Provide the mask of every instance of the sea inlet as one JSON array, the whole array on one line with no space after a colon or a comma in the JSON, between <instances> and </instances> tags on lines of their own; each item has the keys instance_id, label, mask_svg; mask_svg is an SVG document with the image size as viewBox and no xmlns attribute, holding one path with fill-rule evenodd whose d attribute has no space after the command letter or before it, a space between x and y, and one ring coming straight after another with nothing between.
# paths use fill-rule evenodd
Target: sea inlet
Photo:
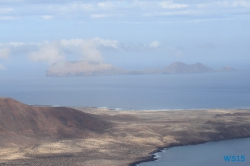
<instances>
[{"instance_id":1,"label":"sea inlet","mask_svg":"<svg viewBox=\"0 0 250 166\"><path fill-rule=\"evenodd\" d=\"M204 144L194 145L183 146L168 148L154 154L156 161L146 162L141 163L136 166L202 166L242 166L250 166L250 138L241 138L239 139L235 139L220 141L213 142L209 142Z\"/></svg>"}]
</instances>

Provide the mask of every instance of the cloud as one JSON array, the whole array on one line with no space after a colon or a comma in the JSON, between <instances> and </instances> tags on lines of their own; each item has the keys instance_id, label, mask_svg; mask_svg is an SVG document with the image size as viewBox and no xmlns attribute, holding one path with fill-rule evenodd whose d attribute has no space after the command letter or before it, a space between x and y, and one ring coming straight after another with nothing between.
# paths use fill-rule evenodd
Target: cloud
<instances>
[{"instance_id":1,"label":"cloud","mask_svg":"<svg viewBox=\"0 0 250 166\"><path fill-rule=\"evenodd\" d=\"M87 22L94 18L96 22L102 18L106 18L105 21L116 22L125 22L127 21L135 23L146 22L156 22L158 19L150 19L150 17L143 17L146 16L151 16L162 20L163 16L177 20L180 19L181 21L185 20L205 20L215 18L222 19L249 18L250 9L250 2L247 0L224 0L220 1L212 0L197 1L171 0L156 0L152 1L146 0L128 0L120 1L116 0L102 1L71 1L67 0L35 1L31 0L9 1L0 1L0 6L5 6L0 8L0 20L7 20L11 21L19 19L21 20L30 19L42 18L44 21L54 19L67 20L79 22L83 21ZM124 16L119 19L110 19L116 16ZM17 5L22 3L26 5ZM182 19L184 15L186 18ZM169 21L165 19L164 22Z\"/></svg>"},{"instance_id":2,"label":"cloud","mask_svg":"<svg viewBox=\"0 0 250 166\"><path fill-rule=\"evenodd\" d=\"M103 60L101 50L110 49L118 49L118 41L114 40L108 40L100 38L94 38L92 39L84 40L80 39L62 40L60 42L62 46L64 46L65 49L70 49L70 47L72 51L76 53L79 53L81 57L79 58L82 60L94 62L99 62ZM72 48L73 47L75 48Z\"/></svg>"},{"instance_id":3,"label":"cloud","mask_svg":"<svg viewBox=\"0 0 250 166\"><path fill-rule=\"evenodd\" d=\"M0 14L3 14L12 12L14 10L11 8L1 8L0 6Z\"/></svg>"},{"instance_id":4,"label":"cloud","mask_svg":"<svg viewBox=\"0 0 250 166\"><path fill-rule=\"evenodd\" d=\"M90 17L96 19L102 18L115 17L120 17L124 15L118 14L91 14Z\"/></svg>"},{"instance_id":5,"label":"cloud","mask_svg":"<svg viewBox=\"0 0 250 166\"><path fill-rule=\"evenodd\" d=\"M155 2L145 1L141 1L135 0L132 5L134 8L140 8L146 10L144 9L149 9L151 6L151 8L156 6L156 3Z\"/></svg>"},{"instance_id":6,"label":"cloud","mask_svg":"<svg viewBox=\"0 0 250 166\"><path fill-rule=\"evenodd\" d=\"M33 61L41 61L46 62L50 64L60 61L63 61L67 59L67 58L71 58L70 55L78 56L80 58L76 60L80 60L92 62L99 62L103 61L103 52L110 51L122 51L129 52L148 51L152 51L160 48L161 44L159 41L152 41L150 44L138 45L125 44L117 41L118 40L112 40L100 38L94 38L85 40L81 39L72 39L68 40L64 39L56 42L43 42L46 44L41 44L41 46L38 46L38 50L30 52L30 59Z\"/></svg>"},{"instance_id":7,"label":"cloud","mask_svg":"<svg viewBox=\"0 0 250 166\"><path fill-rule=\"evenodd\" d=\"M35 61L40 61L45 62L51 64L56 63L54 62L65 61L69 55L78 55L80 60L95 62L101 62L103 58L102 56L102 52L106 49L118 49L118 41L114 40L108 40L100 38L92 38L94 39L89 39L85 40L81 39L75 39L65 40L65 39L55 42L43 42L41 45L37 44L38 49L30 52L30 60Z\"/></svg>"},{"instance_id":8,"label":"cloud","mask_svg":"<svg viewBox=\"0 0 250 166\"><path fill-rule=\"evenodd\" d=\"M250 2L248 1L238 1L234 3L235 4L232 4L237 6L238 5L243 7L250 8Z\"/></svg>"},{"instance_id":9,"label":"cloud","mask_svg":"<svg viewBox=\"0 0 250 166\"><path fill-rule=\"evenodd\" d=\"M110 9L114 7L112 3L110 2L101 2L97 4L98 7L104 9Z\"/></svg>"},{"instance_id":10,"label":"cloud","mask_svg":"<svg viewBox=\"0 0 250 166\"><path fill-rule=\"evenodd\" d=\"M179 11L174 11L164 12L160 12L148 13L143 16L173 16L184 15L188 16L186 15L200 15L204 12L201 11L193 10L183 10Z\"/></svg>"},{"instance_id":11,"label":"cloud","mask_svg":"<svg viewBox=\"0 0 250 166\"><path fill-rule=\"evenodd\" d=\"M51 64L56 63L54 62L64 61L65 59L64 54L61 50L59 44L56 42L52 42L50 43L46 43L41 46L38 51L36 51L30 52L30 60L38 62L39 61L45 62Z\"/></svg>"},{"instance_id":12,"label":"cloud","mask_svg":"<svg viewBox=\"0 0 250 166\"><path fill-rule=\"evenodd\" d=\"M50 64L63 61L72 61L72 60L76 61L80 60L92 62L102 62L105 57L106 53L129 52L149 52L162 50L164 49L159 41L153 41L147 44L129 44L120 42L116 40L106 39L95 37L97 38L85 39L65 39L54 41L46 41L34 43L13 42L5 43L0 43L0 47L1 57L4 58L8 57L10 54L12 57L19 56L23 56L23 58L27 58L31 61L36 62L42 62Z\"/></svg>"},{"instance_id":13,"label":"cloud","mask_svg":"<svg viewBox=\"0 0 250 166\"><path fill-rule=\"evenodd\" d=\"M41 18L45 20L50 20L54 19L54 16L50 15L42 15Z\"/></svg>"},{"instance_id":14,"label":"cloud","mask_svg":"<svg viewBox=\"0 0 250 166\"><path fill-rule=\"evenodd\" d=\"M81 59L86 61L95 62L101 62L102 60L102 56L100 51L96 49L95 45L92 44L94 43L88 42L84 43L81 46L81 52L82 56Z\"/></svg>"},{"instance_id":15,"label":"cloud","mask_svg":"<svg viewBox=\"0 0 250 166\"><path fill-rule=\"evenodd\" d=\"M154 41L150 43L149 46L151 48L152 48L156 49L160 47L161 43L157 41Z\"/></svg>"},{"instance_id":16,"label":"cloud","mask_svg":"<svg viewBox=\"0 0 250 166\"><path fill-rule=\"evenodd\" d=\"M94 39L89 39L85 40L81 39L74 39L66 40L64 39L60 41L61 45L66 46L64 47L71 46L80 46L82 44L89 43L93 43L91 44L96 46L101 46L110 47L117 48L118 44L118 41L114 40L105 39L99 38L92 38Z\"/></svg>"},{"instance_id":17,"label":"cloud","mask_svg":"<svg viewBox=\"0 0 250 166\"><path fill-rule=\"evenodd\" d=\"M161 47L161 43L158 41L152 41L151 43L147 44L138 44L140 45L133 44L119 43L119 48L118 46L119 50L121 50L127 52L144 52L151 51L149 52L159 50Z\"/></svg>"},{"instance_id":18,"label":"cloud","mask_svg":"<svg viewBox=\"0 0 250 166\"><path fill-rule=\"evenodd\" d=\"M19 19L17 17L7 16L0 16L0 20L14 20Z\"/></svg>"},{"instance_id":19,"label":"cloud","mask_svg":"<svg viewBox=\"0 0 250 166\"><path fill-rule=\"evenodd\" d=\"M94 38L92 41L98 45L104 46L107 47L117 48L118 46L118 41L114 40L110 40L99 38Z\"/></svg>"},{"instance_id":20,"label":"cloud","mask_svg":"<svg viewBox=\"0 0 250 166\"><path fill-rule=\"evenodd\" d=\"M170 1L163 1L158 3L161 8L168 9L175 9L186 8L190 5L185 4L175 3L174 4L173 0L168 0Z\"/></svg>"},{"instance_id":21,"label":"cloud","mask_svg":"<svg viewBox=\"0 0 250 166\"><path fill-rule=\"evenodd\" d=\"M4 59L8 57L10 53L10 52L9 48L0 48L0 58L4 58Z\"/></svg>"},{"instance_id":22,"label":"cloud","mask_svg":"<svg viewBox=\"0 0 250 166\"><path fill-rule=\"evenodd\" d=\"M63 15L74 12L90 11L94 10L94 5L91 3L74 2L73 3L61 4L53 4L48 6L47 9L51 12L55 13L56 14L61 14Z\"/></svg>"},{"instance_id":23,"label":"cloud","mask_svg":"<svg viewBox=\"0 0 250 166\"><path fill-rule=\"evenodd\" d=\"M10 42L5 45L9 46L13 46L16 47L25 45L25 43L21 42Z\"/></svg>"},{"instance_id":24,"label":"cloud","mask_svg":"<svg viewBox=\"0 0 250 166\"><path fill-rule=\"evenodd\" d=\"M74 39L66 40L64 39L60 41L60 44L65 47L72 46L77 46L81 45L84 41L85 40L79 39Z\"/></svg>"},{"instance_id":25,"label":"cloud","mask_svg":"<svg viewBox=\"0 0 250 166\"><path fill-rule=\"evenodd\" d=\"M249 1L241 0L227 0L223 1L214 1L207 3L203 3L195 5L199 8L216 8L214 7L219 8L219 7L222 8L242 8L240 7L246 8L250 8L250 3Z\"/></svg>"}]
</instances>

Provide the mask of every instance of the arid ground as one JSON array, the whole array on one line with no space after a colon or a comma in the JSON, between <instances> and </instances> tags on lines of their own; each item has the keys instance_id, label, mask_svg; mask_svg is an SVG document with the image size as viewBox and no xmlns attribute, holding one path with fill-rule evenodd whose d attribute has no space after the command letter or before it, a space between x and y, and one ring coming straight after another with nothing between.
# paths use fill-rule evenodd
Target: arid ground
<instances>
[{"instance_id":1,"label":"arid ground","mask_svg":"<svg viewBox=\"0 0 250 166\"><path fill-rule=\"evenodd\" d=\"M168 147L180 145L195 144L226 139L246 137L250 137L250 110L221 110L217 109L211 110L191 110L169 111L156 111L152 110L138 111L128 111L114 110L102 108L79 108L41 107L29 106L18 103L9 99L1 99L0 104L0 117L8 118L6 110L10 109L19 111L14 111L9 115L14 118L5 121L1 118L0 128L1 147L0 156L0 165L28 165L32 166L41 165L52 166L61 165L104 166L119 166L132 165L136 162L149 159L152 152L162 147ZM8 127L6 123L10 121L19 124L15 126ZM35 112L31 118L25 119L33 122L24 124L25 118ZM26 109L31 109L24 115L18 114ZM33 123L37 126L34 127L28 126ZM33 129L26 131L25 127ZM38 112L46 112L41 114ZM46 111L42 110L46 108Z\"/></svg>"}]
</instances>

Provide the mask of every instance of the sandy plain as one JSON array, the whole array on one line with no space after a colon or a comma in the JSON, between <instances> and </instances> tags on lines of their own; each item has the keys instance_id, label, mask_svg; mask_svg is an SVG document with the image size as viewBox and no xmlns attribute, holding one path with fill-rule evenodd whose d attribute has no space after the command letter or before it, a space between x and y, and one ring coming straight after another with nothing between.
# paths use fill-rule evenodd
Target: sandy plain
<instances>
[{"instance_id":1,"label":"sandy plain","mask_svg":"<svg viewBox=\"0 0 250 166\"><path fill-rule=\"evenodd\" d=\"M246 109L238 109L225 110L221 109L205 110L192 110L158 111L154 110L136 111L125 111L102 108L73 108L84 112L99 115L104 119L114 124L113 126L107 129L101 134L95 134L91 137L80 139L70 139L51 141L24 146L13 146L9 148L1 148L0 155L0 165L26 165L39 166L37 165L56 166L69 165L74 166L78 165L87 166L120 166L133 165L137 162L145 160L150 160L152 152L160 148L192 144L197 144L212 141L236 138L250 137L250 110Z\"/></svg>"}]
</instances>

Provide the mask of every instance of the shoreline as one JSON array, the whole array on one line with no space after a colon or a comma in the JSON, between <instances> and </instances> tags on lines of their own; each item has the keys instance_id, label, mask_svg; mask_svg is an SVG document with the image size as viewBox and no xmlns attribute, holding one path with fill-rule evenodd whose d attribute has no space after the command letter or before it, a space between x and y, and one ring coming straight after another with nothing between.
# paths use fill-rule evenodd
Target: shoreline
<instances>
[{"instance_id":1,"label":"shoreline","mask_svg":"<svg viewBox=\"0 0 250 166\"><path fill-rule=\"evenodd\" d=\"M154 109L139 109L133 108L129 109L118 107L117 108L111 107L104 107L86 106L72 106L54 105L47 105L29 104L27 105L38 107L60 107L77 108L75 109L79 108L88 109L88 108L93 109L104 109L112 111L118 111L116 112L123 111L132 112L149 111L160 111L158 112L165 111L194 111L211 110L250 110L250 105L249 107L239 108L240 107L232 108L213 108L215 107L207 108L172 108Z\"/></svg>"},{"instance_id":2,"label":"shoreline","mask_svg":"<svg viewBox=\"0 0 250 166\"><path fill-rule=\"evenodd\" d=\"M162 152L162 150L171 148L176 147L189 146L190 144L190 146L203 144L211 142L225 141L226 140L237 139L250 138L250 134L249 136L243 137L239 137L226 139L216 140L207 141L203 141L196 143L183 144L181 143L173 143L166 147L157 147L154 151L149 154L151 155L146 158L139 161L134 162L128 165L131 166L139 166L137 165L145 162L148 162L157 161L158 159L155 154L161 152Z\"/></svg>"},{"instance_id":3,"label":"shoreline","mask_svg":"<svg viewBox=\"0 0 250 166\"><path fill-rule=\"evenodd\" d=\"M123 111L133 112L146 111L181 111L193 111L210 110L250 110L250 106L246 107L240 107L230 108L220 107L214 108L216 107L206 108L158 108L160 109L154 108L150 109L144 108L130 108L128 109L120 107L116 107L100 106L74 106L60 105L54 104L56 105L51 105L33 104L28 104L26 105L37 107L65 107L79 109L79 108L82 109L103 109L113 111L118 111L116 112Z\"/></svg>"},{"instance_id":4,"label":"shoreline","mask_svg":"<svg viewBox=\"0 0 250 166\"><path fill-rule=\"evenodd\" d=\"M250 137L250 109L230 109L182 110L178 111L172 110L140 110L142 111L134 110L130 111L126 110L116 110L105 108L81 107L69 107L75 109L79 115L90 116L104 122L108 122L113 125L107 125L106 129L99 133L92 130L88 130L88 137L80 137L49 139L39 143L39 140L34 140L34 145L19 144L15 147L6 147L0 154L0 163L5 162L10 165L30 163L32 165L37 166L46 163L50 163L56 165L61 161L61 165L81 165L92 166L102 164L102 166L108 166L112 165L117 166L135 166L141 163L158 160L156 153L168 148L180 146L195 145L215 141ZM47 113L53 110L57 110L57 114L67 108L56 107L52 109L47 106L38 106L30 109L49 110ZM73 129L71 124L65 126L65 121L62 121L59 116L58 124L63 125L63 128L69 131ZM80 121L73 117L67 120L71 123ZM62 157L65 153L73 155L67 159ZM70 109L68 113L76 112ZM27 104L22 106L26 108Z\"/></svg>"}]
</instances>

